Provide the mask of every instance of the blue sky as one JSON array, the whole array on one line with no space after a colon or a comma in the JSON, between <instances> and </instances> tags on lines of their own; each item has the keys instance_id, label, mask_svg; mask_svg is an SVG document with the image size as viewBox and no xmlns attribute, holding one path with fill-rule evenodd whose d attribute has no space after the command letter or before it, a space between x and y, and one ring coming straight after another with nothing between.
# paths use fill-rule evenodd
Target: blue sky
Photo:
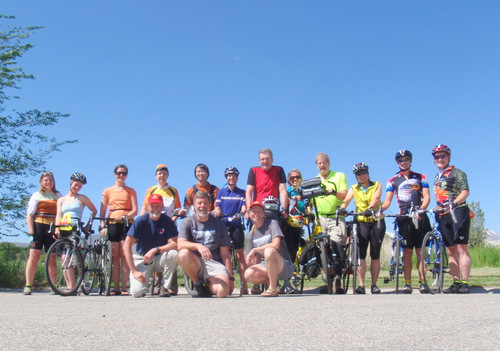
<instances>
[{"instance_id":1,"label":"blue sky","mask_svg":"<svg viewBox=\"0 0 500 351\"><path fill-rule=\"evenodd\" d=\"M315 154L321 151L330 154L332 170L345 172L350 186L355 180L351 170L354 164L362 161L369 164L372 179L385 183L398 169L393 157L398 149L406 148L414 153L413 170L427 175L432 180L436 172L430 152L433 146L443 142L453 150L452 162L467 173L471 190L470 201L480 201L488 228L500 232L500 220L494 214L498 206L488 178L499 173L498 117L500 113L500 1L444 1L179 1L8 1L2 1L2 13L17 16L11 25L40 25L46 27L29 39L36 46L19 62L26 72L36 75L36 80L23 82L19 100L12 105L21 111L33 108L68 113L72 116L44 132L62 139L78 139L79 143L67 146L50 160L47 168L54 172L59 190L66 194L70 175L76 171L84 173L90 182L82 190L98 207L103 189L114 184L113 167L121 162L129 166L128 185L136 189L141 202L147 188L155 184L154 169L157 164L166 163L170 170L169 182L182 194L195 183L193 167L202 161L210 167L210 181L219 186L224 185L223 171L228 166L237 166L243 174L238 184L244 188L248 169L257 164L258 149L269 146L274 152L275 164L283 166L286 172L297 167L307 179L316 175Z\"/></svg>"}]
</instances>

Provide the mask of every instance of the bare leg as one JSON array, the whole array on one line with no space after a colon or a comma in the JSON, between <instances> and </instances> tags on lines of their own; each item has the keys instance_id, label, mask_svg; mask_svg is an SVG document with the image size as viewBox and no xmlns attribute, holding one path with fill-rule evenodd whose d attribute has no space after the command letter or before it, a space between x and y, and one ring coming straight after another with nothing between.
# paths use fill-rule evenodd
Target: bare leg
<instances>
[{"instance_id":1,"label":"bare leg","mask_svg":"<svg viewBox=\"0 0 500 351\"><path fill-rule=\"evenodd\" d=\"M178 262L182 269L185 273L194 283L200 281L199 274L201 268L201 264L197 255L190 251L191 250L183 249L178 252Z\"/></svg>"},{"instance_id":2,"label":"bare leg","mask_svg":"<svg viewBox=\"0 0 500 351\"><path fill-rule=\"evenodd\" d=\"M458 252L457 245L455 245L451 247L448 247L449 263L450 269L450 273L452 276L454 281L460 281L460 273L458 256Z\"/></svg>"},{"instance_id":3,"label":"bare leg","mask_svg":"<svg viewBox=\"0 0 500 351\"><path fill-rule=\"evenodd\" d=\"M411 281L412 260L413 249L409 249L405 248L403 250L403 259L404 265L403 270L405 281Z\"/></svg>"},{"instance_id":4,"label":"bare leg","mask_svg":"<svg viewBox=\"0 0 500 351\"><path fill-rule=\"evenodd\" d=\"M284 261L281 255L274 249L270 248L266 248L264 252L264 257L267 271L269 279L269 289L277 289L277 282L279 273L283 270L284 265Z\"/></svg>"},{"instance_id":5,"label":"bare leg","mask_svg":"<svg viewBox=\"0 0 500 351\"><path fill-rule=\"evenodd\" d=\"M119 291L120 289L120 274L121 270L120 265L120 258L122 249L121 248L121 243L119 242L112 242L113 250L113 257L112 259L113 263L112 276L114 284L114 291Z\"/></svg>"},{"instance_id":6,"label":"bare leg","mask_svg":"<svg viewBox=\"0 0 500 351\"><path fill-rule=\"evenodd\" d=\"M26 278L26 285L32 285L34 280L34 277L36 273L38 264L41 256L41 250L34 249L30 249L29 256L26 266L25 274Z\"/></svg>"},{"instance_id":7,"label":"bare leg","mask_svg":"<svg viewBox=\"0 0 500 351\"><path fill-rule=\"evenodd\" d=\"M120 249L119 253L119 257L121 268L121 287L122 291L127 291L127 285L129 277L130 270L126 261L123 248L124 242L125 241L121 241L119 244Z\"/></svg>"},{"instance_id":8,"label":"bare leg","mask_svg":"<svg viewBox=\"0 0 500 351\"><path fill-rule=\"evenodd\" d=\"M366 260L364 259L360 259L360 264L357 269L357 272L359 280L359 285L361 286L365 286L366 265Z\"/></svg>"},{"instance_id":9,"label":"bare leg","mask_svg":"<svg viewBox=\"0 0 500 351\"><path fill-rule=\"evenodd\" d=\"M244 250L242 249L238 249L237 248L236 253L238 264L239 272L241 283L241 290L248 289L247 284L245 278L246 263L244 255Z\"/></svg>"},{"instance_id":10,"label":"bare leg","mask_svg":"<svg viewBox=\"0 0 500 351\"><path fill-rule=\"evenodd\" d=\"M421 256L422 248L416 248L415 250L417 258L417 266L419 274L419 282L423 281L424 279L421 263Z\"/></svg>"},{"instance_id":11,"label":"bare leg","mask_svg":"<svg viewBox=\"0 0 500 351\"><path fill-rule=\"evenodd\" d=\"M220 298L221 297L226 297L229 295L230 289L230 284L229 279L227 276L223 275L217 275L217 276L209 278L208 280L211 291Z\"/></svg>"},{"instance_id":12,"label":"bare leg","mask_svg":"<svg viewBox=\"0 0 500 351\"><path fill-rule=\"evenodd\" d=\"M457 244L456 247L457 247L459 263L459 267L461 276L461 280L468 281L470 276L471 264L471 260L470 256L468 252L468 246L464 244Z\"/></svg>"},{"instance_id":13,"label":"bare leg","mask_svg":"<svg viewBox=\"0 0 500 351\"><path fill-rule=\"evenodd\" d=\"M380 268L380 259L372 259L371 261L371 265L370 269L371 273L372 286L376 285L379 276Z\"/></svg>"}]
</instances>

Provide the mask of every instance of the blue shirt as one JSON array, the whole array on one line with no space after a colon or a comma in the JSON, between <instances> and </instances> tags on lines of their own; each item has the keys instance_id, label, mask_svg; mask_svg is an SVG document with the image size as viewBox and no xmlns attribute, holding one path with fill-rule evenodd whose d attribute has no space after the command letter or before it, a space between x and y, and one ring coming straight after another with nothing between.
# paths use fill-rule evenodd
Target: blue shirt
<instances>
[{"instance_id":1,"label":"blue shirt","mask_svg":"<svg viewBox=\"0 0 500 351\"><path fill-rule=\"evenodd\" d=\"M246 204L245 201L245 191L237 187L234 188L234 191L231 191L229 187L220 189L217 195L215 205L218 207L220 207L223 214L223 221L226 222L225 217L234 215L241 212L242 206ZM241 225L241 219L231 221L231 225Z\"/></svg>"},{"instance_id":2,"label":"blue shirt","mask_svg":"<svg viewBox=\"0 0 500 351\"><path fill-rule=\"evenodd\" d=\"M137 241L136 251L143 256L151 249L159 246L163 246L167 244L169 239L178 236L178 231L176 226L172 219L165 214L161 214L160 218L157 221L151 220L149 212L136 218L127 234L129 236L134 237Z\"/></svg>"}]
</instances>

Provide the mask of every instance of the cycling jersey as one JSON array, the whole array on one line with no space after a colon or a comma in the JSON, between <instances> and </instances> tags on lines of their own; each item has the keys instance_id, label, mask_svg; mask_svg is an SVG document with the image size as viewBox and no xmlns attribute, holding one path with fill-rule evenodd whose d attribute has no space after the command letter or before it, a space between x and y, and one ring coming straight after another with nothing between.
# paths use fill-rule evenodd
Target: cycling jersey
<instances>
[{"instance_id":1,"label":"cycling jersey","mask_svg":"<svg viewBox=\"0 0 500 351\"><path fill-rule=\"evenodd\" d=\"M337 207L338 207L342 204L343 200L338 198L332 194L327 195L322 195L315 198L318 214L323 217L330 216L334 215ZM326 190L335 189L337 192L349 189L348 188L348 184L344 173L340 172L335 172L331 171L325 179L321 178L321 174L318 174L321 180L321 183L325 186Z\"/></svg>"},{"instance_id":2,"label":"cycling jersey","mask_svg":"<svg viewBox=\"0 0 500 351\"><path fill-rule=\"evenodd\" d=\"M282 167L278 166L273 166L269 171L265 171L260 167L252 167L249 172L247 181L247 185L254 186L254 193L252 201L257 201L262 202L264 198L271 196L275 198L279 199L279 188L280 184L286 184L286 176L284 171Z\"/></svg>"},{"instance_id":3,"label":"cycling jersey","mask_svg":"<svg viewBox=\"0 0 500 351\"><path fill-rule=\"evenodd\" d=\"M193 203L194 196L197 191L204 191L208 193L211 197L211 200L210 211L213 211L215 208L215 199L216 199L219 188L207 182L206 186L202 186L199 182L192 187L187 190L185 196L184 202L184 206L185 208L189 207L194 204Z\"/></svg>"},{"instance_id":4,"label":"cycling jersey","mask_svg":"<svg viewBox=\"0 0 500 351\"><path fill-rule=\"evenodd\" d=\"M361 213L368 209L370 204L374 197L377 189L380 183L371 181L370 182L367 188L363 188L359 183L355 185L351 186L353 192L356 209L356 212ZM360 216L357 216L357 220L361 222L372 222L374 218L370 217ZM381 204L377 204L374 209L376 212Z\"/></svg>"},{"instance_id":5,"label":"cycling jersey","mask_svg":"<svg viewBox=\"0 0 500 351\"><path fill-rule=\"evenodd\" d=\"M421 205L423 197L422 192L422 188L429 188L428 180L425 175L410 171L408 179L404 176L403 172L399 172L393 177L388 180L386 188L386 192L392 192L396 194L396 196L400 210L400 214L407 214L411 208L411 204L418 207Z\"/></svg>"},{"instance_id":6,"label":"cycling jersey","mask_svg":"<svg viewBox=\"0 0 500 351\"><path fill-rule=\"evenodd\" d=\"M58 191L57 193L51 192L44 192L36 191L31 197L29 201L27 210L27 214L35 216L35 223L49 224L54 222L57 211L57 199L63 196Z\"/></svg>"},{"instance_id":7,"label":"cycling jersey","mask_svg":"<svg viewBox=\"0 0 500 351\"><path fill-rule=\"evenodd\" d=\"M246 205L245 204L245 190L235 187L233 191L229 188L223 188L218 191L215 204L216 204L216 207L220 207L222 212L224 216L233 215L241 212L242 206ZM233 225L241 225L241 220L237 219L230 222Z\"/></svg>"},{"instance_id":8,"label":"cycling jersey","mask_svg":"<svg viewBox=\"0 0 500 351\"><path fill-rule=\"evenodd\" d=\"M167 184L163 187L157 185L150 187L146 192L143 203L143 206L147 206L148 199L150 195L154 194L158 194L162 196L164 205L163 210L164 213L171 217L173 216L173 212L176 208L180 208L181 206L179 195L177 189Z\"/></svg>"},{"instance_id":9,"label":"cycling jersey","mask_svg":"<svg viewBox=\"0 0 500 351\"><path fill-rule=\"evenodd\" d=\"M434 191L436 202L439 207L443 208L456 198L463 190L469 190L469 188L466 173L458 169L453 166L451 166L441 172L438 172L435 177L434 182ZM467 204L463 203L458 206L464 206Z\"/></svg>"}]
</instances>

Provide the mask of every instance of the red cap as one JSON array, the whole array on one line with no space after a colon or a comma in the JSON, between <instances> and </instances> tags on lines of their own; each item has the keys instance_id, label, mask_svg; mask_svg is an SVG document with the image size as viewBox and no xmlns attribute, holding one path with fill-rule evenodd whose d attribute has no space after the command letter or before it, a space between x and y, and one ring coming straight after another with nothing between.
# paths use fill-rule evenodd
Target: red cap
<instances>
[{"instance_id":1,"label":"red cap","mask_svg":"<svg viewBox=\"0 0 500 351\"><path fill-rule=\"evenodd\" d=\"M263 204L258 201L256 201L252 203L251 204L249 208L252 208L254 206L258 206L262 208L263 209L265 209Z\"/></svg>"},{"instance_id":2,"label":"red cap","mask_svg":"<svg viewBox=\"0 0 500 351\"><path fill-rule=\"evenodd\" d=\"M153 194L149 196L148 200L148 204L163 204L163 199L161 195L157 194Z\"/></svg>"}]
</instances>

